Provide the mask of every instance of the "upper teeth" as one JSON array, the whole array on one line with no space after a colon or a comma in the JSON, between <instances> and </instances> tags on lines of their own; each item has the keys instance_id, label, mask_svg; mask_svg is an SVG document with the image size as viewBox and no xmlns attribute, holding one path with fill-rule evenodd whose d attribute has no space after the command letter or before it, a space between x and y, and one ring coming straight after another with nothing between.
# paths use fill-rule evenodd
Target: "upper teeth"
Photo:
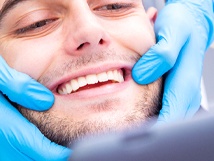
<instances>
[{"instance_id":1,"label":"upper teeth","mask_svg":"<svg viewBox=\"0 0 214 161\"><path fill-rule=\"evenodd\" d=\"M69 94L76 91L81 87L83 87L87 85L99 83L97 82L106 82L110 80L115 81L121 83L119 82L124 82L123 73L121 69L118 70L116 70L105 72L98 74L93 74L82 77L77 78L70 81L64 84L58 88L58 93L63 95L68 94Z\"/></svg>"}]
</instances>

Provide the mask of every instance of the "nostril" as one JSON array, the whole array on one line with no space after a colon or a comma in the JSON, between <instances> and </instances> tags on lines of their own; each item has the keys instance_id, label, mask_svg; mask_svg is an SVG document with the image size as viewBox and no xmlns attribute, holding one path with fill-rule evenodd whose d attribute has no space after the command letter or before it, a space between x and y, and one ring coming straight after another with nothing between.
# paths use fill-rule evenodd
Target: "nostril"
<instances>
[{"instance_id":1,"label":"nostril","mask_svg":"<svg viewBox=\"0 0 214 161\"><path fill-rule=\"evenodd\" d=\"M86 42L87 43L83 43L80 45L79 46L77 49L77 50L81 50L84 46L90 45L90 43ZM102 39L100 39L99 43L100 45L104 44L104 40Z\"/></svg>"},{"instance_id":2,"label":"nostril","mask_svg":"<svg viewBox=\"0 0 214 161\"><path fill-rule=\"evenodd\" d=\"M83 48L84 44L84 43L80 45L77 49L77 50L81 50Z\"/></svg>"},{"instance_id":3,"label":"nostril","mask_svg":"<svg viewBox=\"0 0 214 161\"><path fill-rule=\"evenodd\" d=\"M99 42L100 45L101 43L101 46L104 42L102 38Z\"/></svg>"}]
</instances>

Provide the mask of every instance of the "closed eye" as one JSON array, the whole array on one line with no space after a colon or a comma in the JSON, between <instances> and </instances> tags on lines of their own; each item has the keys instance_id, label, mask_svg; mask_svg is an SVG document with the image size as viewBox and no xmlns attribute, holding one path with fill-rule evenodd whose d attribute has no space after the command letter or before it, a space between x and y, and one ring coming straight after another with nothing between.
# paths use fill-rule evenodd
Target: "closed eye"
<instances>
[{"instance_id":1,"label":"closed eye","mask_svg":"<svg viewBox=\"0 0 214 161\"><path fill-rule=\"evenodd\" d=\"M115 3L113 4L108 4L97 8L94 10L101 11L106 11L104 10L109 11L117 11L125 9L132 7L132 4L128 3Z\"/></svg>"},{"instance_id":2,"label":"closed eye","mask_svg":"<svg viewBox=\"0 0 214 161\"><path fill-rule=\"evenodd\" d=\"M17 35L22 34L33 31L38 30L44 29L45 27L54 22L59 18L54 18L52 19L47 19L36 22L27 26L16 30L15 32Z\"/></svg>"}]
</instances>

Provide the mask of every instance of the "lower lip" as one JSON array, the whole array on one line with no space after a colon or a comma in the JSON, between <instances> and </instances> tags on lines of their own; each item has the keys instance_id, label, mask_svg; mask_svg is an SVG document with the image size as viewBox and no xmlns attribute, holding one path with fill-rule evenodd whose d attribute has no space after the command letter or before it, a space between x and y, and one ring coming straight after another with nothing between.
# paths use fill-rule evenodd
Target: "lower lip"
<instances>
[{"instance_id":1,"label":"lower lip","mask_svg":"<svg viewBox=\"0 0 214 161\"><path fill-rule=\"evenodd\" d=\"M85 99L91 99L101 97L105 95L111 95L115 93L120 92L128 87L132 79L130 74L129 76L127 76L124 82L120 83L114 83L108 84L98 87L84 90L76 92L77 93L73 93L66 95L61 95L57 93L54 94L59 97L68 98L69 100L74 99L72 100Z\"/></svg>"}]
</instances>

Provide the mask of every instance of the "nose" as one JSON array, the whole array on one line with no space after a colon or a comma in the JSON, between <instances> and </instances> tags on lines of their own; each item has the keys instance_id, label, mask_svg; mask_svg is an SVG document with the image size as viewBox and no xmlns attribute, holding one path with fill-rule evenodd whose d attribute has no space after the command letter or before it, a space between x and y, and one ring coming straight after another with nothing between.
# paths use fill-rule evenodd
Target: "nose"
<instances>
[{"instance_id":1,"label":"nose","mask_svg":"<svg viewBox=\"0 0 214 161\"><path fill-rule=\"evenodd\" d=\"M83 10L81 7L81 11L79 8L78 14L76 13L72 15L72 21L70 21L70 29L68 32L66 40L66 48L68 52L77 53L84 50L92 50L101 48L105 46L109 46L110 40L109 36L107 32L99 21L99 20L96 16L89 8L85 7L84 8Z\"/></svg>"}]
</instances>

